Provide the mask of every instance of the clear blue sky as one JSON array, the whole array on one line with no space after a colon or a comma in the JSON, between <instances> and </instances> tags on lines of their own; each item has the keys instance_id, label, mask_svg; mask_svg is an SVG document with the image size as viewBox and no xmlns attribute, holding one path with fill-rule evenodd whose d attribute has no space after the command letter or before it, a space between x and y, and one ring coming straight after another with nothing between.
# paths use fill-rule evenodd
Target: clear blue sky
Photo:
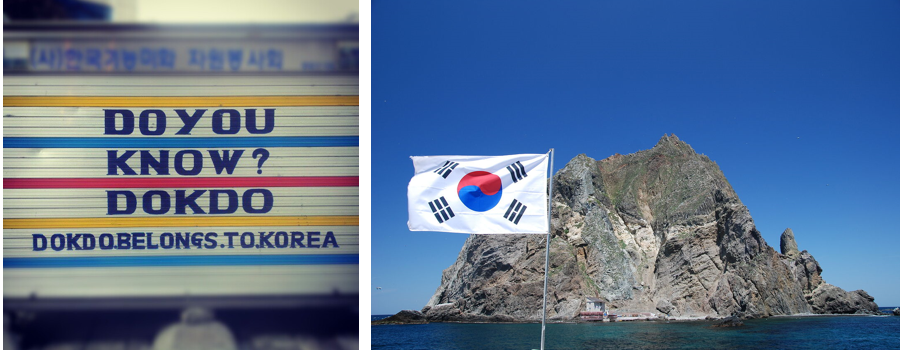
<instances>
[{"instance_id":1,"label":"clear blue sky","mask_svg":"<svg viewBox=\"0 0 900 350\"><path fill-rule=\"evenodd\" d=\"M391 314L403 309L422 309L440 283L441 272L455 261L467 234L412 232L407 230L406 186L414 171L409 155L491 155L556 151L554 173L580 152L596 159L651 148L664 133L673 133L716 162L749 210L768 244L778 249L781 231L792 227L801 250L809 250L823 267L826 281L847 290L866 289L880 306L900 306L900 232L897 221L900 209L900 1L604 1L580 3L529 1L487 3L483 1L374 1L372 9L372 314Z\"/></svg>"}]
</instances>

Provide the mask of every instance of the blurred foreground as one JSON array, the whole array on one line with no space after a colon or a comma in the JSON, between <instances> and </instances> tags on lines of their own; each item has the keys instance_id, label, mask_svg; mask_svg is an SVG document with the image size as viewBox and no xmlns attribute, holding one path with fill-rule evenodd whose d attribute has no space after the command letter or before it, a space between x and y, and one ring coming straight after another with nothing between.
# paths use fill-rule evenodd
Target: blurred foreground
<instances>
[{"instance_id":1,"label":"blurred foreground","mask_svg":"<svg viewBox=\"0 0 900 350\"><path fill-rule=\"evenodd\" d=\"M111 350L116 349L280 349L358 349L358 327L355 321L358 317L358 310L342 307L232 308L216 309L214 313L208 309L195 307L180 311L172 309L39 311L7 311L4 316L4 349L50 350L77 349Z\"/></svg>"}]
</instances>

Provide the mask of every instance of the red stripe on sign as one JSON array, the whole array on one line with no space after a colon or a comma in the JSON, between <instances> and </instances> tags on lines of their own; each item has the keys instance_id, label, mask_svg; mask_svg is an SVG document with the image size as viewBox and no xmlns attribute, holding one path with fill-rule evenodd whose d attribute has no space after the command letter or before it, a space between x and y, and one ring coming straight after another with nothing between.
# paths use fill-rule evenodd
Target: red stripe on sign
<instances>
[{"instance_id":1,"label":"red stripe on sign","mask_svg":"<svg viewBox=\"0 0 900 350\"><path fill-rule=\"evenodd\" d=\"M237 177L195 178L60 178L3 178L3 189L55 189L78 188L194 188L223 187L227 188L240 187L359 187L359 177Z\"/></svg>"}]
</instances>

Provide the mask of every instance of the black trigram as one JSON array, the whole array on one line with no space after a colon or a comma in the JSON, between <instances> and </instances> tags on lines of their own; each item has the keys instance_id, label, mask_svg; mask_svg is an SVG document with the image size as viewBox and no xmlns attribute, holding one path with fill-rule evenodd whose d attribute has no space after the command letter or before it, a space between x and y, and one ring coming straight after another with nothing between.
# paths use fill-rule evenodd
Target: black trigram
<instances>
[{"instance_id":1,"label":"black trigram","mask_svg":"<svg viewBox=\"0 0 900 350\"><path fill-rule=\"evenodd\" d=\"M449 174L460 164L455 162L450 161L446 161L443 165L434 171L434 173L436 173L440 175L444 178L446 179Z\"/></svg>"},{"instance_id":2,"label":"black trigram","mask_svg":"<svg viewBox=\"0 0 900 350\"><path fill-rule=\"evenodd\" d=\"M504 219L505 218L517 225L524 213L527 208L528 207L514 199L504 215Z\"/></svg>"},{"instance_id":3,"label":"black trigram","mask_svg":"<svg viewBox=\"0 0 900 350\"><path fill-rule=\"evenodd\" d=\"M446 221L455 216L444 197L443 196L438 199L428 202L435 217L440 224Z\"/></svg>"},{"instance_id":4,"label":"black trigram","mask_svg":"<svg viewBox=\"0 0 900 350\"><path fill-rule=\"evenodd\" d=\"M518 161L506 167L506 168L510 173L513 181L516 182L523 179L523 178L527 177L524 166Z\"/></svg>"}]
</instances>

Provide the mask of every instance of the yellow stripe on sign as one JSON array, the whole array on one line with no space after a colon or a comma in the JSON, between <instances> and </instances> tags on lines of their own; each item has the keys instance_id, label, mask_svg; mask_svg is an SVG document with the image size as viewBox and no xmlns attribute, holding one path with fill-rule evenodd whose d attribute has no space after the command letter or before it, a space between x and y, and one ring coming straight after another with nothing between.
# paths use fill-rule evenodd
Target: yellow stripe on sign
<instances>
[{"instance_id":1,"label":"yellow stripe on sign","mask_svg":"<svg viewBox=\"0 0 900 350\"><path fill-rule=\"evenodd\" d=\"M108 218L70 218L48 219L3 219L3 229L37 229L60 228L113 228L136 227L236 227L263 226L359 226L359 216L287 216L255 217L168 217L164 218L150 217Z\"/></svg>"},{"instance_id":2,"label":"yellow stripe on sign","mask_svg":"<svg viewBox=\"0 0 900 350\"><path fill-rule=\"evenodd\" d=\"M159 107L237 107L256 106L269 107L318 106L359 106L359 96L206 96L202 97L180 96L136 97L122 96L3 96L3 107Z\"/></svg>"}]
</instances>

